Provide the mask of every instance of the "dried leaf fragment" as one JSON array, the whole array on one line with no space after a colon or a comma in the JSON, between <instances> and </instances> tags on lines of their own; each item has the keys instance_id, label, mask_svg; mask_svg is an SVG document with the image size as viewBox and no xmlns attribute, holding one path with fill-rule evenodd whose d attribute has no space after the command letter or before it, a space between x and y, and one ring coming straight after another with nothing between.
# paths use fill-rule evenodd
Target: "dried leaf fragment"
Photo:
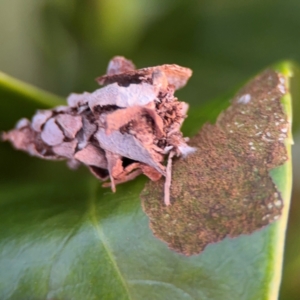
<instances>
[{"instance_id":1,"label":"dried leaf fragment","mask_svg":"<svg viewBox=\"0 0 300 300\"><path fill-rule=\"evenodd\" d=\"M121 56L116 56L109 62L107 70L107 75L109 76L126 72L135 70L135 65L129 60Z\"/></svg>"},{"instance_id":2,"label":"dried leaf fragment","mask_svg":"<svg viewBox=\"0 0 300 300\"><path fill-rule=\"evenodd\" d=\"M117 154L121 156L129 158L133 160L139 161L151 166L164 175L165 173L164 166L160 164L157 160L154 159L148 149L144 147L142 143L137 140L133 135L126 133L123 134L118 131L115 131L109 135L107 135L104 129L100 128L95 136L99 143L102 148Z\"/></svg>"},{"instance_id":3,"label":"dried leaf fragment","mask_svg":"<svg viewBox=\"0 0 300 300\"><path fill-rule=\"evenodd\" d=\"M91 111L95 111L95 108L99 106L102 107L112 105L125 108L136 105L146 105L152 101L156 100L158 93L156 87L150 84L145 83L137 84L132 84L127 87L119 86L116 82L97 90L85 97L85 101L89 104Z\"/></svg>"},{"instance_id":4,"label":"dried leaf fragment","mask_svg":"<svg viewBox=\"0 0 300 300\"><path fill-rule=\"evenodd\" d=\"M168 84L173 85L175 89L179 89L185 86L188 80L192 76L192 71L188 68L183 67L173 64L167 64L165 65L145 68L137 70L129 70L122 73L117 73L110 75L110 74L102 76L97 78L97 82L102 85L105 85L117 82L122 85L126 85L132 82L138 83L143 82L152 82L153 79L152 74L158 71L166 75Z\"/></svg>"},{"instance_id":5,"label":"dried leaf fragment","mask_svg":"<svg viewBox=\"0 0 300 300\"><path fill-rule=\"evenodd\" d=\"M126 109L119 109L107 115L106 120L106 133L109 134L114 131L118 130L123 126L132 122L136 122L138 127L139 120L141 120L142 115L148 116L153 119L156 135L160 138L165 135L163 129L163 121L160 117L156 112L155 109L150 109L144 106L133 106Z\"/></svg>"},{"instance_id":6,"label":"dried leaf fragment","mask_svg":"<svg viewBox=\"0 0 300 300\"><path fill-rule=\"evenodd\" d=\"M135 70L134 63L118 55L110 61L106 75L100 77L99 82L107 85L95 91L69 95L66 106L59 106L49 110L38 110L31 122L24 119L19 122L15 129L3 134L3 139L8 140L18 149L25 151L34 156L54 160L67 159L70 167L74 168L80 164L85 164L98 179L103 180L110 178L110 182L103 185L111 187L115 191L115 185L133 179L140 174L144 174L152 180L156 181L167 174L163 159L171 152L170 157L184 155L192 149L187 144L180 130L181 125L186 117L188 105L179 101L174 95L175 90L185 85L192 73L190 69L174 65L165 65ZM168 176L169 185L171 175L169 171Z\"/></svg>"},{"instance_id":7,"label":"dried leaf fragment","mask_svg":"<svg viewBox=\"0 0 300 300\"><path fill-rule=\"evenodd\" d=\"M290 129L290 125L284 112L280 100L288 92L285 83L285 79L282 75L271 70L267 70L248 84L235 96L230 107L219 116L215 125L206 124L195 137L191 139L191 145L197 147L197 151L183 160L176 160L173 165L172 184L170 190L170 200L172 205L165 207L161 200L164 194L162 181L148 183L141 195L145 213L149 216L150 226L155 236L167 243L170 248L186 255L199 254L208 244L220 241L227 236L236 237L242 234L249 234L276 220L280 217L283 206L283 201L280 193L269 175L269 171L287 161L288 157L284 142Z\"/></svg>"},{"instance_id":8,"label":"dried leaf fragment","mask_svg":"<svg viewBox=\"0 0 300 300\"><path fill-rule=\"evenodd\" d=\"M44 126L44 130L42 131L41 136L42 139L47 145L52 146L58 145L62 143L64 139L64 134L56 123L54 118L51 118L46 122Z\"/></svg>"}]
</instances>

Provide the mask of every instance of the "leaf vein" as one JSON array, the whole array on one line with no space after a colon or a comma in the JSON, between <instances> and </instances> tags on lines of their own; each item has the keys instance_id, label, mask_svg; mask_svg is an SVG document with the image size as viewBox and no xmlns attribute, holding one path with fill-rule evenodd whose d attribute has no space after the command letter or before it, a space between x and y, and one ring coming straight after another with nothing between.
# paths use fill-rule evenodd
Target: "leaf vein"
<instances>
[{"instance_id":1,"label":"leaf vein","mask_svg":"<svg viewBox=\"0 0 300 300\"><path fill-rule=\"evenodd\" d=\"M51 267L49 271L48 284L48 292L46 298L46 300L51 292L51 278L52 278L51 274L52 274L55 263L57 262L60 255L66 247L69 242L79 229L80 227L80 225L77 226L73 228L72 229L68 235L64 240L62 243L61 248L54 254L52 258L53 262L52 261ZM77 223L80 224L81 222Z\"/></svg>"},{"instance_id":2,"label":"leaf vein","mask_svg":"<svg viewBox=\"0 0 300 300\"><path fill-rule=\"evenodd\" d=\"M89 200L90 219L95 228L98 237L102 243L106 253L107 253L108 258L112 264L113 267L123 287L128 297L128 299L132 299L127 282L118 266L115 258L112 252L112 250L107 240L98 220L96 216L96 199L95 194L96 196L96 190L98 186L98 182L97 181L97 185L93 185L93 192L90 197Z\"/></svg>"},{"instance_id":3,"label":"leaf vein","mask_svg":"<svg viewBox=\"0 0 300 300\"><path fill-rule=\"evenodd\" d=\"M195 300L195 298L193 297L187 292L181 288L177 286L172 283L165 282L152 280L146 280L140 279L142 280L130 280L128 281L132 284L138 284L153 285L157 285L164 286L180 291L185 297L189 297L190 300Z\"/></svg>"}]
</instances>

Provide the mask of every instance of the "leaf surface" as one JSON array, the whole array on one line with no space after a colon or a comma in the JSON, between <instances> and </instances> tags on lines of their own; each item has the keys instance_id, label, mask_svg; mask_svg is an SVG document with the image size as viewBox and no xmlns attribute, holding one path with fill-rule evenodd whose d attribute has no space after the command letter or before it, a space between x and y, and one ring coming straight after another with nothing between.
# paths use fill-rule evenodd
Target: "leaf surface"
<instances>
[{"instance_id":1,"label":"leaf surface","mask_svg":"<svg viewBox=\"0 0 300 300\"><path fill-rule=\"evenodd\" d=\"M147 179L143 178L118 186L116 195L106 189L83 168L75 172L68 169L63 162L54 163L29 157L24 153L13 151L7 143L1 143L0 167L2 171L0 177L0 299L185 299L276 299L280 282L283 246L291 188L291 160L272 172L272 177L281 192L285 207L280 220L250 235L243 235L234 239L227 238L217 244L209 245L202 254L189 257L173 252L162 242L154 237L149 227L149 222L141 207L140 194ZM47 103L41 94L41 103L37 103L23 93L14 93L13 88L7 88L0 81L1 111L0 109L1 128L6 130L20 117L30 114L33 109L56 104L53 97ZM204 107L192 107L184 128L185 134L194 135L206 121L215 119L222 109L227 108L229 97L215 99ZM292 66L286 62L274 67L289 79ZM291 97L289 93L281 100L287 115L291 120ZM21 111L17 107L22 104L27 110ZM290 139L286 145L290 156Z\"/></svg>"}]
</instances>

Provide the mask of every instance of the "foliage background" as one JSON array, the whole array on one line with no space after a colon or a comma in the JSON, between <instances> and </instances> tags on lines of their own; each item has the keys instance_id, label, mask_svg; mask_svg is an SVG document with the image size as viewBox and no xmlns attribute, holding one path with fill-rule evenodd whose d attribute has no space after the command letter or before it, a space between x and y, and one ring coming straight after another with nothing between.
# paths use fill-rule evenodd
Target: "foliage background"
<instances>
[{"instance_id":1,"label":"foliage background","mask_svg":"<svg viewBox=\"0 0 300 300\"><path fill-rule=\"evenodd\" d=\"M65 97L71 92L91 91L98 87L93 78L104 73L108 60L115 55L124 55L133 60L138 67L170 63L175 63L193 68L194 74L188 86L178 94L181 99L195 105L213 98L232 89L268 65L283 59L290 59L300 63L300 2L296 0L249 0L245 1L227 0L190 0L186 1L172 0L84 0L0 0L0 70L20 79ZM300 240L298 230L300 223L300 148L297 143L300 139L300 135L296 133L293 151L294 184L292 206L287 238L283 280L280 299L285 300L299 299L300 291ZM294 119L300 118L296 112Z\"/></svg>"}]
</instances>

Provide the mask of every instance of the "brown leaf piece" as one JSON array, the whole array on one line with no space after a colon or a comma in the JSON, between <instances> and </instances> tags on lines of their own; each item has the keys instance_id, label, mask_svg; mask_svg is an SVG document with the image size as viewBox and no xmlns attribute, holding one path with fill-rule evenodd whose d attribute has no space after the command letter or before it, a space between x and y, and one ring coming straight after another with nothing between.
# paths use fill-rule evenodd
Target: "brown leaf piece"
<instances>
[{"instance_id":1,"label":"brown leaf piece","mask_svg":"<svg viewBox=\"0 0 300 300\"><path fill-rule=\"evenodd\" d=\"M156 135L160 138L165 135L163 129L163 121L154 109L150 109L146 107L140 106L133 106L126 109L120 109L113 112L107 115L106 120L106 132L109 136L113 131L119 130L122 127L131 122L135 122L138 123L140 119L141 119L143 115L148 116L153 119Z\"/></svg>"},{"instance_id":2,"label":"brown leaf piece","mask_svg":"<svg viewBox=\"0 0 300 300\"><path fill-rule=\"evenodd\" d=\"M290 129L290 125L283 110L280 100L286 92L285 80L283 76L271 70L267 70L252 81L235 96L230 107L219 116L215 125L206 124L196 136L191 139L191 145L197 147L197 151L184 159L175 161L173 166L172 183L170 190L170 200L173 205L167 206L163 205L162 198L167 195L163 188L163 181L148 183L142 193L143 206L145 213L149 216L150 226L155 236L167 243L170 248L186 255L199 254L208 244L220 241L226 237L236 237L242 234L249 234L278 219L283 207L283 200L269 174L270 170L285 163L288 158L284 142Z\"/></svg>"},{"instance_id":3,"label":"brown leaf piece","mask_svg":"<svg viewBox=\"0 0 300 300\"><path fill-rule=\"evenodd\" d=\"M184 86L192 73L190 69L174 65L166 65L136 70L133 63L120 55L112 59L108 65L107 74L101 77L106 86L93 92L85 92L81 94L72 94L68 97L66 106L59 106L49 110L39 110L31 120L22 119L13 130L3 134L3 139L11 141L15 148L26 151L32 155L47 159L67 159L70 167L75 168L80 164L85 164L96 178L104 181L110 179L104 186L110 186L114 192L117 184L131 180L143 173L155 182L168 174L167 189L169 189L171 172L166 172L166 168L163 164L165 156L172 152L169 158L175 155L184 156L195 149L188 146L180 130L181 125L186 117L188 105L179 101L174 95L174 90ZM168 159L168 170L171 170L172 159Z\"/></svg>"},{"instance_id":4,"label":"brown leaf piece","mask_svg":"<svg viewBox=\"0 0 300 300\"><path fill-rule=\"evenodd\" d=\"M60 127L63 132L65 137L70 139L74 139L77 133L82 127L82 118L79 116L74 116L67 114L59 114L55 119L58 126Z\"/></svg>"},{"instance_id":5,"label":"brown leaf piece","mask_svg":"<svg viewBox=\"0 0 300 300\"><path fill-rule=\"evenodd\" d=\"M97 147L92 144L87 144L87 145L84 149L79 150L74 154L74 158L86 165L98 167L103 169L107 169L108 168L105 153L102 149Z\"/></svg>"},{"instance_id":6,"label":"brown leaf piece","mask_svg":"<svg viewBox=\"0 0 300 300\"><path fill-rule=\"evenodd\" d=\"M156 161L146 147L145 148L141 142L132 135L127 133L122 134L121 132L115 131L109 135L106 134L104 129L100 128L95 136L99 143L102 148L111 152L130 159L142 162L153 167L159 172L165 176L165 170L164 166L160 164L157 160Z\"/></svg>"},{"instance_id":7,"label":"brown leaf piece","mask_svg":"<svg viewBox=\"0 0 300 300\"><path fill-rule=\"evenodd\" d=\"M96 79L99 84L104 85L115 83L115 82L121 85L125 86L129 84L134 83L148 82L152 83L153 79L153 73L159 71L164 74L167 78L169 84L174 86L176 90L181 88L185 86L188 80L192 76L192 71L188 68L182 67L175 64L166 64L166 65L151 67L135 70L125 72L121 74L117 73L110 75L110 74L102 76Z\"/></svg>"},{"instance_id":8,"label":"brown leaf piece","mask_svg":"<svg viewBox=\"0 0 300 300\"><path fill-rule=\"evenodd\" d=\"M112 75L128 72L134 70L135 70L135 65L129 60L121 56L116 56L109 62L107 70L107 75L111 76Z\"/></svg>"}]
</instances>

